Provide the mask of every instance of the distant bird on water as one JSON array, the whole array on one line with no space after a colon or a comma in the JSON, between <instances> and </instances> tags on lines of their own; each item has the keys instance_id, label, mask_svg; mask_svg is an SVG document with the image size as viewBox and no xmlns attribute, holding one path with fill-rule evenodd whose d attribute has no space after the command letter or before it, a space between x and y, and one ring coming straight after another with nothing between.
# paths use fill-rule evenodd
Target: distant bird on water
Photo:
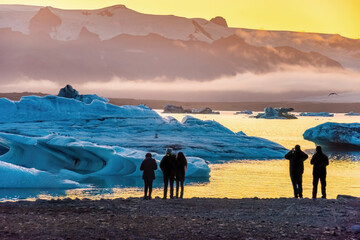
<instances>
[{"instance_id":1,"label":"distant bird on water","mask_svg":"<svg viewBox=\"0 0 360 240\"><path fill-rule=\"evenodd\" d=\"M339 95L337 93L333 92L332 92L328 94L328 97L332 95Z\"/></svg>"}]
</instances>

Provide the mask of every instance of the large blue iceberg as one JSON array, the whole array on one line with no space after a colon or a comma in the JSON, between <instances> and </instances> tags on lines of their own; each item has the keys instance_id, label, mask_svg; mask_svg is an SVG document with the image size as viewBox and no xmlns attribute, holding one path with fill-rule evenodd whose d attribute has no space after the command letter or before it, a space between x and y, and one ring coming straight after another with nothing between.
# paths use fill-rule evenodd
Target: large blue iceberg
<instances>
[{"instance_id":1,"label":"large blue iceberg","mask_svg":"<svg viewBox=\"0 0 360 240\"><path fill-rule=\"evenodd\" d=\"M336 123L326 122L328 123L321 124L313 128L306 130L303 135L304 139L311 141L319 145L323 145L329 147L342 147L349 148L360 149L360 123Z\"/></svg>"},{"instance_id":2,"label":"large blue iceberg","mask_svg":"<svg viewBox=\"0 0 360 240\"><path fill-rule=\"evenodd\" d=\"M220 160L247 159L271 159L282 158L287 150L278 144L262 138L246 136L245 134L236 134L215 121L203 121L187 115L181 122L171 117L164 118L154 111L144 105L136 106L117 106L95 98L88 101L48 95L44 97L30 96L21 98L18 102L0 98L0 161L20 167L47 173L71 181L64 184L73 187L85 176L103 176L107 175L126 176L140 176L139 165L143 159L146 152L152 152L157 160L160 160L166 148L172 148L175 152L182 151L188 156L189 164L188 177L209 177L210 170L206 162L214 162ZM10 187L0 180L0 187ZM161 171L157 171L156 175L161 175Z\"/></svg>"}]
</instances>

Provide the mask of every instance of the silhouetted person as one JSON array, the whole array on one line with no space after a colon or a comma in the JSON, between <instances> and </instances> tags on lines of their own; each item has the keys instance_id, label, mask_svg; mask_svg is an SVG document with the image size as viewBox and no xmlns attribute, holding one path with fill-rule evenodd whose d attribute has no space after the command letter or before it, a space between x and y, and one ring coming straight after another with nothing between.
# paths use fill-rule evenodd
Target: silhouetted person
<instances>
[{"instance_id":1,"label":"silhouetted person","mask_svg":"<svg viewBox=\"0 0 360 240\"><path fill-rule=\"evenodd\" d=\"M163 173L164 187L164 195L163 199L167 199L167 193L168 183L170 180L170 198L173 198L174 178L175 178L176 170L176 158L174 154L172 154L172 149L168 148L165 155L162 159L160 163L160 167Z\"/></svg>"},{"instance_id":2,"label":"silhouetted person","mask_svg":"<svg viewBox=\"0 0 360 240\"><path fill-rule=\"evenodd\" d=\"M179 152L176 157L176 198L178 198L179 192L179 183L181 187L180 198L183 198L184 187L185 173L186 169L187 171L187 160L183 153L184 152Z\"/></svg>"},{"instance_id":3,"label":"silhouetted person","mask_svg":"<svg viewBox=\"0 0 360 240\"><path fill-rule=\"evenodd\" d=\"M329 163L328 157L322 152L322 150L321 146L317 146L316 148L316 152L313 156L311 160L311 164L314 165L313 168L313 187L312 198L315 199L317 194L317 188L319 180L320 179L321 184L322 198L326 198L326 167Z\"/></svg>"},{"instance_id":4,"label":"silhouetted person","mask_svg":"<svg viewBox=\"0 0 360 240\"><path fill-rule=\"evenodd\" d=\"M143 171L144 189L144 199L151 199L152 187L153 180L155 179L155 175L154 170L158 169L157 168L157 164L155 159L153 159L151 153L146 153L146 157L143 161L140 167L140 170ZM146 194L149 193L149 195Z\"/></svg>"},{"instance_id":5,"label":"silhouetted person","mask_svg":"<svg viewBox=\"0 0 360 240\"><path fill-rule=\"evenodd\" d=\"M304 165L303 163L308 157L309 156L302 151L301 150L299 145L296 145L292 150L288 152L285 156L286 159L290 160L290 165L289 163L290 171L290 175L294 191L294 194L295 198L301 197L299 198L303 198L302 191L302 175L304 171Z\"/></svg>"}]
</instances>

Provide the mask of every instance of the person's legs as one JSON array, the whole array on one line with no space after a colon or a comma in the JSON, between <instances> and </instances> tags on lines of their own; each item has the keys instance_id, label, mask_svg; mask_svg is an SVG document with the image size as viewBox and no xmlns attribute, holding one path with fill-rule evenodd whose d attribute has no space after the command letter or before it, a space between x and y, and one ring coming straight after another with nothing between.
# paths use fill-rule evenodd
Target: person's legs
<instances>
[{"instance_id":1,"label":"person's legs","mask_svg":"<svg viewBox=\"0 0 360 240\"><path fill-rule=\"evenodd\" d=\"M173 198L174 186L174 178L172 175L170 178L170 198Z\"/></svg>"},{"instance_id":2,"label":"person's legs","mask_svg":"<svg viewBox=\"0 0 360 240\"><path fill-rule=\"evenodd\" d=\"M312 198L315 199L317 194L317 190L318 186L319 176L315 174L313 174L313 187Z\"/></svg>"},{"instance_id":3,"label":"person's legs","mask_svg":"<svg viewBox=\"0 0 360 240\"><path fill-rule=\"evenodd\" d=\"M324 175L320 177L321 185L322 194L322 198L326 198L326 175Z\"/></svg>"},{"instance_id":4,"label":"person's legs","mask_svg":"<svg viewBox=\"0 0 360 240\"><path fill-rule=\"evenodd\" d=\"M294 193L294 197L297 198L298 198L298 193L297 182L296 177L292 174L290 174L291 181L293 186Z\"/></svg>"},{"instance_id":5,"label":"person's legs","mask_svg":"<svg viewBox=\"0 0 360 240\"><path fill-rule=\"evenodd\" d=\"M303 194L301 193L303 193L302 184L302 174L299 174L298 179L297 177L298 181L297 179L298 189L299 197L302 198L303 198Z\"/></svg>"},{"instance_id":6,"label":"person's legs","mask_svg":"<svg viewBox=\"0 0 360 240\"><path fill-rule=\"evenodd\" d=\"M176 198L178 198L179 190L179 181L180 180L176 179Z\"/></svg>"},{"instance_id":7,"label":"person's legs","mask_svg":"<svg viewBox=\"0 0 360 240\"><path fill-rule=\"evenodd\" d=\"M151 199L152 189L153 180L150 180L148 183L149 192L149 196L148 199Z\"/></svg>"},{"instance_id":8,"label":"person's legs","mask_svg":"<svg viewBox=\"0 0 360 240\"><path fill-rule=\"evenodd\" d=\"M147 199L148 185L148 181L144 180L144 199Z\"/></svg>"},{"instance_id":9,"label":"person's legs","mask_svg":"<svg viewBox=\"0 0 360 240\"><path fill-rule=\"evenodd\" d=\"M168 176L164 175L163 177L164 181L164 194L163 199L166 199L167 198L167 194L168 182L169 178L168 180Z\"/></svg>"},{"instance_id":10,"label":"person's legs","mask_svg":"<svg viewBox=\"0 0 360 240\"><path fill-rule=\"evenodd\" d=\"M184 186L184 179L182 179L181 182L181 189L180 198L183 198Z\"/></svg>"}]
</instances>

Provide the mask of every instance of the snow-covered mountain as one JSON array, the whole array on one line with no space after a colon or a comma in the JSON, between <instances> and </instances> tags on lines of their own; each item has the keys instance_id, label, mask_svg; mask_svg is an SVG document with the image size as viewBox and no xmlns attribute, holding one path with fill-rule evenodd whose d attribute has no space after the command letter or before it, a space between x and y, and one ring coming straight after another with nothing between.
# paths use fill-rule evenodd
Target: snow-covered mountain
<instances>
[{"instance_id":1,"label":"snow-covered mountain","mask_svg":"<svg viewBox=\"0 0 360 240\"><path fill-rule=\"evenodd\" d=\"M169 15L152 15L140 13L119 5L96 10L64 10L55 8L17 5L0 5L0 70L5 80L17 79L24 76L34 79L46 79L64 83L70 79L80 81L109 79L116 77L127 79L147 79L162 78L166 80L183 79L210 80L225 76L234 76L240 73L251 72L256 74L280 71L291 68L313 68L318 70L337 71L347 68L360 72L360 40L354 40L335 35L287 32L264 31L232 28L228 27L225 19L218 17L208 20L197 18L191 19Z\"/></svg>"},{"instance_id":2,"label":"snow-covered mountain","mask_svg":"<svg viewBox=\"0 0 360 240\"><path fill-rule=\"evenodd\" d=\"M0 28L10 28L14 31L19 31L25 34L31 33L32 25L42 25L46 31L46 26L53 24L54 29L51 29L51 37L56 40L67 41L77 39L82 29L86 27L89 31L98 34L101 40L106 40L121 34L126 34L138 36L144 36L152 33L157 34L169 39L190 40L197 40L209 42L231 35L235 33L235 29L227 28L226 21L221 23L221 18L216 18L212 21L208 21L200 18L192 19L170 15L152 15L140 13L127 8L123 5L118 5L96 10L65 10L49 7L45 7L10 5L0 5L0 17L2 20L0 23Z\"/></svg>"}]
</instances>

